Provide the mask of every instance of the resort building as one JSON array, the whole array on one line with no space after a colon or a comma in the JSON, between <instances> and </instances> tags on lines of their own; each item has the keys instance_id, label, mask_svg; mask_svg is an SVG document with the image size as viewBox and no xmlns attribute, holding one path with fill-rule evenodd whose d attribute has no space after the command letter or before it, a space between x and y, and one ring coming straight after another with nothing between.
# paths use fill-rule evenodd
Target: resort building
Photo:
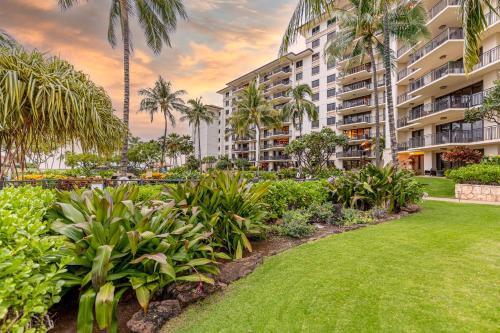
<instances>
[{"instance_id":1,"label":"resort building","mask_svg":"<svg viewBox=\"0 0 500 333\"><path fill-rule=\"evenodd\" d=\"M480 61L468 75L464 74L463 57L464 38L459 13L459 0L422 1L428 12L427 27L431 34L430 39L420 41L413 49L398 45L396 54L398 63L394 101L397 108L397 134L399 146L399 157L400 161L420 174L434 174L441 175L450 165L442 159L443 152L457 146L467 146L481 151L486 155L500 155L500 129L498 125L487 121L478 121L474 123L464 122L464 113L468 108L480 106L488 92L500 78L500 21L498 16L490 11L486 16L487 28L483 35Z\"/></svg>"},{"instance_id":2,"label":"resort building","mask_svg":"<svg viewBox=\"0 0 500 333\"><path fill-rule=\"evenodd\" d=\"M431 34L430 39L422 40L412 48L400 45L393 41L392 49L397 51L397 70L392 73L393 93L399 156L402 165L415 170L419 174L440 174L450 167L442 158L442 152L457 146L469 146L483 151L485 155L500 155L500 128L493 123L482 121L471 124L463 121L465 110L480 105L488 91L499 78L500 62L500 24L498 16L492 13L487 15L488 28L483 36L481 61L468 76L464 74L462 58L463 46L463 35L458 13L458 0L427 0L422 2L428 12L427 26ZM372 147L375 135L375 110L378 102L380 113L381 132L385 139L384 163L390 162L389 143L384 79L385 71L379 54L375 54L377 82L372 81L372 65L368 56L362 59L344 59L329 64L324 54L325 45L339 31L336 19L323 16L305 25L301 31L305 40L307 49L297 54L291 53L281 59L277 59L230 82L220 91L223 101L219 142L220 155L226 155L234 159L242 158L255 161L255 138L238 138L233 135L227 120L234 110L236 97L253 79L265 85L266 96L278 109L290 100L285 91L299 84L306 83L313 88L312 100L319 111L319 120L313 123L304 117L303 133L318 130L327 126L350 137L349 145L337 151L334 162L337 167L347 169L356 168L374 159ZM261 139L261 164L264 168L275 169L294 164L283 152L285 146L300 134L289 122L282 129L265 129Z\"/></svg>"},{"instance_id":3,"label":"resort building","mask_svg":"<svg viewBox=\"0 0 500 333\"><path fill-rule=\"evenodd\" d=\"M217 116L210 125L205 122L201 122L200 126L201 148L201 157L212 156L216 157L220 155L218 137L219 139L220 127L219 120L223 111L224 110L220 107L212 105L206 105L207 109ZM197 129L193 126L190 127L191 137L193 139L195 150L193 155L198 156L198 149L199 151L197 136L198 138L198 133Z\"/></svg>"}]
</instances>

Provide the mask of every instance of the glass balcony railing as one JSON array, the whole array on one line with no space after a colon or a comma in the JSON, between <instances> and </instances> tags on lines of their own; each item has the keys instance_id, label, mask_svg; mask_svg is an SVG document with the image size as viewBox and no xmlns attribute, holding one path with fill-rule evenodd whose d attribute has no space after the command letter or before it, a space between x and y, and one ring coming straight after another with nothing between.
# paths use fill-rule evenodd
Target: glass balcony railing
<instances>
[{"instance_id":1,"label":"glass balcony railing","mask_svg":"<svg viewBox=\"0 0 500 333\"><path fill-rule=\"evenodd\" d=\"M343 103L337 106L337 111L341 111L345 109L361 106L373 106L376 104L373 102L373 98L369 97L367 98L361 98L344 101ZM379 96L378 103L379 101L379 105L385 103L385 93L384 96Z\"/></svg>"},{"instance_id":2,"label":"glass balcony railing","mask_svg":"<svg viewBox=\"0 0 500 333\"><path fill-rule=\"evenodd\" d=\"M452 61L454 62L449 62L437 68L436 68L410 83L409 90L410 93L427 85L447 75L452 74L463 74L464 70L463 61Z\"/></svg>"},{"instance_id":3,"label":"glass balcony railing","mask_svg":"<svg viewBox=\"0 0 500 333\"><path fill-rule=\"evenodd\" d=\"M352 150L354 151L347 151L337 152L336 155L337 158L346 158L363 157L367 158L375 156L374 155L372 151L356 150Z\"/></svg>"}]
</instances>

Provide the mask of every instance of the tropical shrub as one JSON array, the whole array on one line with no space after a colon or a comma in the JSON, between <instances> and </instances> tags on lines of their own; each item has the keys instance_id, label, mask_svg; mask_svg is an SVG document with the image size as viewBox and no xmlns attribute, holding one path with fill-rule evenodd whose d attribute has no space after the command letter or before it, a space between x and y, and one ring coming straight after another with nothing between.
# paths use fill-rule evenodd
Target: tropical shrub
<instances>
[{"instance_id":1,"label":"tropical shrub","mask_svg":"<svg viewBox=\"0 0 500 333\"><path fill-rule=\"evenodd\" d=\"M270 218L278 218L283 216L284 212L290 209L305 209L314 204L321 204L327 201L329 196L328 186L326 181L317 181L299 182L291 180L290 180L272 182L267 193L263 199L263 200L269 207ZM257 187L262 185L256 184Z\"/></svg>"},{"instance_id":2,"label":"tropical shrub","mask_svg":"<svg viewBox=\"0 0 500 333\"><path fill-rule=\"evenodd\" d=\"M277 226L277 230L280 235L295 238L301 238L309 236L313 234L316 229L314 225L308 223L311 218L311 214L309 212L301 210L292 210L284 213L283 218L283 222L281 225Z\"/></svg>"},{"instance_id":3,"label":"tropical shrub","mask_svg":"<svg viewBox=\"0 0 500 333\"><path fill-rule=\"evenodd\" d=\"M483 153L481 151L473 149L466 147L456 147L452 149L443 153L442 159L455 165L461 166L480 163L483 157Z\"/></svg>"},{"instance_id":4,"label":"tropical shrub","mask_svg":"<svg viewBox=\"0 0 500 333\"><path fill-rule=\"evenodd\" d=\"M64 276L66 287L78 286L81 290L77 324L79 332L92 332L95 312L95 319L100 329L106 329L116 333L117 327L115 310L121 296L129 289L134 289L139 304L146 310L151 298L162 288L173 281L196 281L213 282L204 273L218 273L214 260L217 255L212 249L208 240L209 235L202 224L197 223L197 214L194 213L188 218L172 205L164 203L148 208L137 204L138 186L124 185L112 189L88 191L58 192L56 202L49 211L48 215L52 222L51 227L56 233L66 236L67 242L65 253L75 258L68 264L68 271Z\"/></svg>"},{"instance_id":5,"label":"tropical shrub","mask_svg":"<svg viewBox=\"0 0 500 333\"><path fill-rule=\"evenodd\" d=\"M356 224L370 224L374 222L374 220L371 214L371 212L367 211L361 211L356 209L350 208L346 208L342 210L342 218L340 222L341 225L346 226L350 226Z\"/></svg>"},{"instance_id":6,"label":"tropical shrub","mask_svg":"<svg viewBox=\"0 0 500 333\"><path fill-rule=\"evenodd\" d=\"M467 183L490 184L500 184L500 165L490 164L473 164L475 165L470 165L460 168L451 170L447 173L447 177L451 179L457 183Z\"/></svg>"},{"instance_id":7,"label":"tropical shrub","mask_svg":"<svg viewBox=\"0 0 500 333\"><path fill-rule=\"evenodd\" d=\"M140 202L148 203L152 201L153 200L161 200L162 198L162 194L165 190L165 186L170 186L172 185L144 185L139 187L138 195L137 196L137 200Z\"/></svg>"},{"instance_id":8,"label":"tropical shrub","mask_svg":"<svg viewBox=\"0 0 500 333\"><path fill-rule=\"evenodd\" d=\"M389 165L379 168L372 164L370 164L358 171L346 172L343 176L337 177L331 185L332 194L334 202L342 204L346 207L366 210L376 207L386 208L388 212L398 211L407 204L415 203L422 199L423 191L422 185L415 180L413 173L402 169L397 169Z\"/></svg>"},{"instance_id":9,"label":"tropical shrub","mask_svg":"<svg viewBox=\"0 0 500 333\"><path fill-rule=\"evenodd\" d=\"M500 155L496 155L498 156L484 156L482 160L481 159L481 164L494 165L500 165Z\"/></svg>"},{"instance_id":10,"label":"tropical shrub","mask_svg":"<svg viewBox=\"0 0 500 333\"><path fill-rule=\"evenodd\" d=\"M277 174L278 179L282 180L287 179L292 179L296 178L298 172L296 168L283 168L278 171L277 170L276 176Z\"/></svg>"},{"instance_id":11,"label":"tropical shrub","mask_svg":"<svg viewBox=\"0 0 500 333\"><path fill-rule=\"evenodd\" d=\"M258 236L263 234L265 227L263 222L268 214L263 199L267 192L269 184L261 183L257 186L252 186L240 173L220 172L215 172L203 178L197 183L187 182L173 187L167 191L167 200L172 201L180 208L184 209L188 216L198 214L199 219L211 233L215 246L224 250L233 258L242 258L244 249L253 251L248 236Z\"/></svg>"},{"instance_id":12,"label":"tropical shrub","mask_svg":"<svg viewBox=\"0 0 500 333\"><path fill-rule=\"evenodd\" d=\"M310 215L310 222L315 223L324 223L335 224L341 217L341 210L336 208L333 203L329 202L322 203L322 204L315 202L309 206L308 211Z\"/></svg>"},{"instance_id":13,"label":"tropical shrub","mask_svg":"<svg viewBox=\"0 0 500 333\"><path fill-rule=\"evenodd\" d=\"M46 317L48 309L60 300L63 283L61 279L68 259L60 256L60 250L64 243L63 238L49 236L50 230L43 218L47 209L53 202L54 196L51 191L35 187L28 186L16 188L6 188L0 191L0 332L44 332L48 327Z\"/></svg>"}]
</instances>

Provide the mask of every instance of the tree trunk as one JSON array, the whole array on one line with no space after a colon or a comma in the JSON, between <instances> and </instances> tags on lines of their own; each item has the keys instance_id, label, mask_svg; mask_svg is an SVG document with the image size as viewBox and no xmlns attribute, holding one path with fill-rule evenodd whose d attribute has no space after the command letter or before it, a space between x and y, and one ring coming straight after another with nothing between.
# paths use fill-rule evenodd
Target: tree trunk
<instances>
[{"instance_id":1,"label":"tree trunk","mask_svg":"<svg viewBox=\"0 0 500 333\"><path fill-rule=\"evenodd\" d=\"M123 121L126 127L126 134L123 140L123 144L121 156L121 164L120 168L121 174L125 176L128 170L128 147L129 125L129 112L130 90L130 74L129 61L130 55L129 34L128 9L127 0L120 0L121 20L122 27L123 45L124 52L123 56L124 66L124 93L123 116Z\"/></svg>"},{"instance_id":2,"label":"tree trunk","mask_svg":"<svg viewBox=\"0 0 500 333\"><path fill-rule=\"evenodd\" d=\"M161 162L161 166L164 167L166 150L166 149L167 129L168 125L167 117L165 113L164 111L164 133L162 147L162 153Z\"/></svg>"},{"instance_id":3,"label":"tree trunk","mask_svg":"<svg viewBox=\"0 0 500 333\"><path fill-rule=\"evenodd\" d=\"M375 156L376 158L376 166L379 167L381 166L380 138L380 114L378 98L378 92L377 75L376 71L377 71L373 49L370 45L368 51L370 57L372 70L373 100L375 104L375 112L376 134L375 132L376 138Z\"/></svg>"},{"instance_id":4,"label":"tree trunk","mask_svg":"<svg viewBox=\"0 0 500 333\"><path fill-rule=\"evenodd\" d=\"M256 159L255 157L256 162L256 166L257 170L256 173L257 177L259 176L260 164L259 165L260 157L260 128L259 124L256 124Z\"/></svg>"},{"instance_id":5,"label":"tree trunk","mask_svg":"<svg viewBox=\"0 0 500 333\"><path fill-rule=\"evenodd\" d=\"M390 140L391 158L393 166L397 167L398 163L397 152L397 144L395 124L394 107L393 103L392 86L392 78L390 46L389 29L388 7L387 0L384 4L383 31L384 35L384 51L383 58L385 70L385 78L386 96L388 112L388 120Z\"/></svg>"},{"instance_id":6,"label":"tree trunk","mask_svg":"<svg viewBox=\"0 0 500 333\"><path fill-rule=\"evenodd\" d=\"M200 172L202 171L201 158L201 138L200 125L198 122L197 126L198 146L198 157Z\"/></svg>"},{"instance_id":7,"label":"tree trunk","mask_svg":"<svg viewBox=\"0 0 500 333\"><path fill-rule=\"evenodd\" d=\"M299 161L298 170L299 179L300 178L302 178L302 165L301 161ZM300 117L299 120L300 121L300 125L298 126L300 126L299 130L300 138L302 138L302 131L303 117Z\"/></svg>"}]
</instances>

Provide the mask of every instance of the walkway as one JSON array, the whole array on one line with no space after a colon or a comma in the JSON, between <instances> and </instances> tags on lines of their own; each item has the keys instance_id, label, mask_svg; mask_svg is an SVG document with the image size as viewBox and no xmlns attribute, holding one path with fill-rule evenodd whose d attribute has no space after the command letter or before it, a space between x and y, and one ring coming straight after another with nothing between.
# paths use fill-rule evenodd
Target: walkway
<instances>
[{"instance_id":1,"label":"walkway","mask_svg":"<svg viewBox=\"0 0 500 333\"><path fill-rule=\"evenodd\" d=\"M470 204L474 204L493 205L500 206L500 202L489 202L485 201L467 200L461 200L453 198L430 197L425 197L424 200L436 201L449 202L455 203Z\"/></svg>"}]
</instances>

